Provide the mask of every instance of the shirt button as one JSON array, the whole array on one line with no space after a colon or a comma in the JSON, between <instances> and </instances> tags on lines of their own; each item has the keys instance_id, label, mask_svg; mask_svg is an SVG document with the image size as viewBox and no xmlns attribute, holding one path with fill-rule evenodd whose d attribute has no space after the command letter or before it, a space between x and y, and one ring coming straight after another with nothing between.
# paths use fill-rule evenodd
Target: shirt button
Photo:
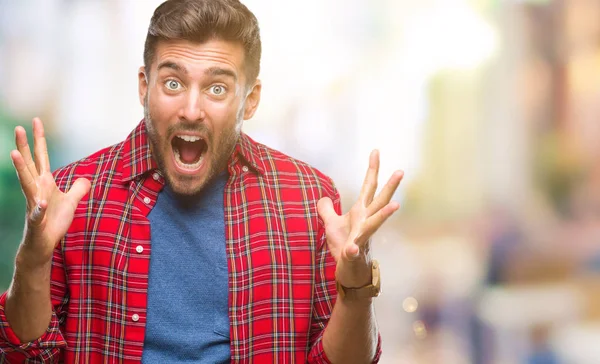
<instances>
[{"instance_id":1,"label":"shirt button","mask_svg":"<svg viewBox=\"0 0 600 364\"><path fill-rule=\"evenodd\" d=\"M152 200L148 197L146 197L143 199L144 203L149 204L151 201Z\"/></svg>"},{"instance_id":2,"label":"shirt button","mask_svg":"<svg viewBox=\"0 0 600 364\"><path fill-rule=\"evenodd\" d=\"M153 175L153 179L156 181L158 181L160 177L161 176L157 173L154 173Z\"/></svg>"},{"instance_id":3,"label":"shirt button","mask_svg":"<svg viewBox=\"0 0 600 364\"><path fill-rule=\"evenodd\" d=\"M242 168L243 172L248 172L248 167L247 166L243 166Z\"/></svg>"},{"instance_id":4,"label":"shirt button","mask_svg":"<svg viewBox=\"0 0 600 364\"><path fill-rule=\"evenodd\" d=\"M142 253L144 249L143 246L139 245L137 246L136 247L136 252L141 254Z\"/></svg>"},{"instance_id":5,"label":"shirt button","mask_svg":"<svg viewBox=\"0 0 600 364\"><path fill-rule=\"evenodd\" d=\"M139 319L139 315L137 314L133 314L131 318L133 320L131 321L137 322Z\"/></svg>"}]
</instances>

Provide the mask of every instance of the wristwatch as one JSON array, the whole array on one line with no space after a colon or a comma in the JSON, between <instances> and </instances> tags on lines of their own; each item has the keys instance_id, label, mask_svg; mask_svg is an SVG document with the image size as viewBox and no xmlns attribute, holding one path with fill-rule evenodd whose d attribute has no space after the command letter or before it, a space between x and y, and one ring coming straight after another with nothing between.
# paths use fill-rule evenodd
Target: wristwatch
<instances>
[{"instance_id":1,"label":"wristwatch","mask_svg":"<svg viewBox=\"0 0 600 364\"><path fill-rule=\"evenodd\" d=\"M379 296L381 291L380 286L381 281L380 276L380 268L379 264L377 260L373 259L371 267L372 277L371 283L367 285L361 287L353 288L345 287L339 283L336 278L336 287L339 297L344 298L346 297L350 299L367 298L375 297Z\"/></svg>"}]
</instances>

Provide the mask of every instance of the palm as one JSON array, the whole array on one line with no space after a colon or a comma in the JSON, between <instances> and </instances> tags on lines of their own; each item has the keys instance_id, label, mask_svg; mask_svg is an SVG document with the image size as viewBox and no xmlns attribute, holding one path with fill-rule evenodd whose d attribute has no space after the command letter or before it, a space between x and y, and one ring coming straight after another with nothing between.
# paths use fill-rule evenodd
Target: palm
<instances>
[{"instance_id":1,"label":"palm","mask_svg":"<svg viewBox=\"0 0 600 364\"><path fill-rule=\"evenodd\" d=\"M329 250L336 262L340 259L345 246L349 240L349 238L351 231L351 225L349 222L349 215L344 215L340 216L336 215L329 218L325 225L326 231L326 237Z\"/></svg>"},{"instance_id":2,"label":"palm","mask_svg":"<svg viewBox=\"0 0 600 364\"><path fill-rule=\"evenodd\" d=\"M37 252L39 263L49 260L56 245L66 233L73 219L76 206L84 195L89 191L90 183L84 179L77 179L69 192L63 193L58 189L51 173L43 127L40 119L34 119L33 127L34 133L34 147L35 163L27 141L27 137L24 129L20 127L15 128L15 137L18 150L11 151L11 155L27 204L27 222L26 235L24 243L29 248Z\"/></svg>"},{"instance_id":3,"label":"palm","mask_svg":"<svg viewBox=\"0 0 600 364\"><path fill-rule=\"evenodd\" d=\"M403 173L399 171L395 172L379 194L375 196L379 166L379 158L378 151L373 151L370 157L369 166L358 201L353 205L348 213L340 216L334 210L332 202L329 198L322 198L318 204L318 211L325 224L326 237L329 250L337 264L336 269L336 277L344 285L350 287L363 286L370 273L369 261L370 236L400 207L397 203L390 201L402 178Z\"/></svg>"},{"instance_id":4,"label":"palm","mask_svg":"<svg viewBox=\"0 0 600 364\"><path fill-rule=\"evenodd\" d=\"M40 176L37 184L41 196L46 196L47 204L46 212L38 225L41 233L48 238L48 244L47 248L53 249L66 233L73 219L76 206L78 202L74 200L73 196L60 191L50 173L47 172Z\"/></svg>"}]
</instances>

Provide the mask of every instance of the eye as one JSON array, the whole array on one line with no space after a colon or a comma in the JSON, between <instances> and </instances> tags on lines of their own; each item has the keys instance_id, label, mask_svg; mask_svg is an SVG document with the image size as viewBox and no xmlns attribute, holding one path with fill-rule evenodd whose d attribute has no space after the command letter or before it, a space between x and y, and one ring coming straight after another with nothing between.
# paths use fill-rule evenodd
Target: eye
<instances>
[{"instance_id":1,"label":"eye","mask_svg":"<svg viewBox=\"0 0 600 364\"><path fill-rule=\"evenodd\" d=\"M214 85L210 87L210 92L214 95L218 96L222 96L226 91L225 87L221 85Z\"/></svg>"},{"instance_id":2,"label":"eye","mask_svg":"<svg viewBox=\"0 0 600 364\"><path fill-rule=\"evenodd\" d=\"M177 91L180 87L181 89L181 85L178 81L174 80L168 80L165 82L165 86L168 90L173 91Z\"/></svg>"}]
</instances>

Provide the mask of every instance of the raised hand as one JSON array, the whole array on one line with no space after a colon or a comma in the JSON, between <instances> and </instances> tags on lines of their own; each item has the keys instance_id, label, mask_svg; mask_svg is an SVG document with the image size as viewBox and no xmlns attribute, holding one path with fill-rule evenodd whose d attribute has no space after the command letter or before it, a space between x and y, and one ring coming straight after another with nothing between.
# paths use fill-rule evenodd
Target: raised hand
<instances>
[{"instance_id":1,"label":"raised hand","mask_svg":"<svg viewBox=\"0 0 600 364\"><path fill-rule=\"evenodd\" d=\"M374 198L377 187L377 180L379 169L379 152L375 150L370 155L369 166L359 198L347 213L340 216L334 210L332 201L328 198L322 198L318 203L318 212L325 224L327 242L330 251L337 263L336 270L336 278L344 287L361 287L371 283L371 271L370 267L371 257L369 253L370 243L370 238L373 234L399 207L398 203L390 200L398 187L403 176L403 171L394 172L380 193Z\"/></svg>"},{"instance_id":2,"label":"raised hand","mask_svg":"<svg viewBox=\"0 0 600 364\"><path fill-rule=\"evenodd\" d=\"M24 238L20 248L20 254L26 257L22 263L32 267L49 263L52 258L53 251L59 241L63 238L72 222L77 204L90 191L90 182L82 178L75 181L69 192L64 193L59 190L51 173L48 153L42 121L38 118L33 118L34 158L32 156L24 128L19 126L15 128L15 139L17 150L11 151L11 157L19 179L26 201L26 224Z\"/></svg>"}]
</instances>

